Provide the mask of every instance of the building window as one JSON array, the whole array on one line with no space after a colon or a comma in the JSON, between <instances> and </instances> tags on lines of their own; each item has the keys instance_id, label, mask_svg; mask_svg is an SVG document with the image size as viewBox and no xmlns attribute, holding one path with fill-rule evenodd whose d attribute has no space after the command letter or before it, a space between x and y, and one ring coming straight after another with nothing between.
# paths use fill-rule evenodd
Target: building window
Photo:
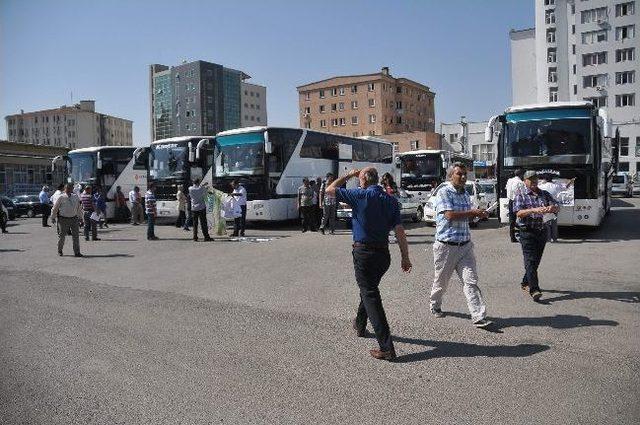
<instances>
[{"instance_id":1,"label":"building window","mask_svg":"<svg viewBox=\"0 0 640 425\"><path fill-rule=\"evenodd\" d=\"M325 99L325 90L319 90L319 98L323 99L324 97Z\"/></svg>"},{"instance_id":2,"label":"building window","mask_svg":"<svg viewBox=\"0 0 640 425\"><path fill-rule=\"evenodd\" d=\"M545 11L545 22L547 25L551 24L555 24L555 11L552 9Z\"/></svg>"},{"instance_id":3,"label":"building window","mask_svg":"<svg viewBox=\"0 0 640 425\"><path fill-rule=\"evenodd\" d=\"M322 119L324 120L320 120L320 127L322 128L326 128L327 126L326 120Z\"/></svg>"},{"instance_id":4,"label":"building window","mask_svg":"<svg viewBox=\"0 0 640 425\"><path fill-rule=\"evenodd\" d=\"M331 96L337 96L338 92L337 88L332 88L331 91Z\"/></svg>"},{"instance_id":5,"label":"building window","mask_svg":"<svg viewBox=\"0 0 640 425\"><path fill-rule=\"evenodd\" d=\"M255 92L257 93L255 94L258 99L260 97L260 93L259 92Z\"/></svg>"},{"instance_id":6,"label":"building window","mask_svg":"<svg viewBox=\"0 0 640 425\"><path fill-rule=\"evenodd\" d=\"M338 106L338 110L341 111L345 110L344 109L344 102L339 102Z\"/></svg>"},{"instance_id":7,"label":"building window","mask_svg":"<svg viewBox=\"0 0 640 425\"><path fill-rule=\"evenodd\" d=\"M344 87L340 87L339 90L339 95L343 96L344 94L345 96L345 89Z\"/></svg>"},{"instance_id":8,"label":"building window","mask_svg":"<svg viewBox=\"0 0 640 425\"><path fill-rule=\"evenodd\" d=\"M325 113L325 105L319 105L319 113Z\"/></svg>"},{"instance_id":9,"label":"building window","mask_svg":"<svg viewBox=\"0 0 640 425\"><path fill-rule=\"evenodd\" d=\"M593 44L607 41L607 30L599 30L595 31L586 32L582 33L582 44Z\"/></svg>"},{"instance_id":10,"label":"building window","mask_svg":"<svg viewBox=\"0 0 640 425\"><path fill-rule=\"evenodd\" d=\"M551 6L555 5L555 0L544 0L544 5L547 6Z\"/></svg>"},{"instance_id":11,"label":"building window","mask_svg":"<svg viewBox=\"0 0 640 425\"><path fill-rule=\"evenodd\" d=\"M403 117L400 116L396 117L396 124L402 124L402 118Z\"/></svg>"},{"instance_id":12,"label":"building window","mask_svg":"<svg viewBox=\"0 0 640 425\"><path fill-rule=\"evenodd\" d=\"M306 92L308 93L305 93L305 100L309 101L310 99L310 92Z\"/></svg>"},{"instance_id":13,"label":"building window","mask_svg":"<svg viewBox=\"0 0 640 425\"><path fill-rule=\"evenodd\" d=\"M607 74L598 74L596 75L590 75L583 77L583 88L593 87L596 88L605 86L607 82Z\"/></svg>"},{"instance_id":14,"label":"building window","mask_svg":"<svg viewBox=\"0 0 640 425\"><path fill-rule=\"evenodd\" d=\"M306 114L310 114L311 112L311 108L309 107L305 107L304 109L304 113Z\"/></svg>"},{"instance_id":15,"label":"building window","mask_svg":"<svg viewBox=\"0 0 640 425\"><path fill-rule=\"evenodd\" d=\"M332 126L336 127L337 125L338 127L338 120L337 118L333 118L332 120L331 118L331 122Z\"/></svg>"},{"instance_id":16,"label":"building window","mask_svg":"<svg viewBox=\"0 0 640 425\"><path fill-rule=\"evenodd\" d=\"M344 118L339 118L339 125L341 126L345 126L346 124L346 119Z\"/></svg>"},{"instance_id":17,"label":"building window","mask_svg":"<svg viewBox=\"0 0 640 425\"><path fill-rule=\"evenodd\" d=\"M635 140L635 155L636 157L640 157L640 136L637 136ZM640 172L640 168L636 167L637 172ZM639 165L640 165L640 164L636 164Z\"/></svg>"},{"instance_id":18,"label":"building window","mask_svg":"<svg viewBox=\"0 0 640 425\"><path fill-rule=\"evenodd\" d=\"M549 102L557 102L558 100L558 88L556 87L552 87L550 88L549 89Z\"/></svg>"},{"instance_id":19,"label":"building window","mask_svg":"<svg viewBox=\"0 0 640 425\"><path fill-rule=\"evenodd\" d=\"M575 63L572 67L572 71L573 75L576 75L577 70L577 66Z\"/></svg>"},{"instance_id":20,"label":"building window","mask_svg":"<svg viewBox=\"0 0 640 425\"><path fill-rule=\"evenodd\" d=\"M305 124L305 128L309 129L311 128L311 124L312 123L308 122L306 123Z\"/></svg>"},{"instance_id":21,"label":"building window","mask_svg":"<svg viewBox=\"0 0 640 425\"><path fill-rule=\"evenodd\" d=\"M396 101L396 110L401 110L402 108L402 101Z\"/></svg>"},{"instance_id":22,"label":"building window","mask_svg":"<svg viewBox=\"0 0 640 425\"><path fill-rule=\"evenodd\" d=\"M370 107L375 107L375 99L368 99L369 108Z\"/></svg>"},{"instance_id":23,"label":"building window","mask_svg":"<svg viewBox=\"0 0 640 425\"><path fill-rule=\"evenodd\" d=\"M556 48L548 48L547 55L547 62L550 63L556 63Z\"/></svg>"},{"instance_id":24,"label":"building window","mask_svg":"<svg viewBox=\"0 0 640 425\"><path fill-rule=\"evenodd\" d=\"M633 94L626 94L616 95L615 97L616 107L636 106L635 105L635 94L631 93Z\"/></svg>"},{"instance_id":25,"label":"building window","mask_svg":"<svg viewBox=\"0 0 640 425\"><path fill-rule=\"evenodd\" d=\"M358 109L358 101L356 100L352 101L351 102L351 108L354 109Z\"/></svg>"},{"instance_id":26,"label":"building window","mask_svg":"<svg viewBox=\"0 0 640 425\"><path fill-rule=\"evenodd\" d=\"M368 91L374 91L375 89L375 83L368 83Z\"/></svg>"},{"instance_id":27,"label":"building window","mask_svg":"<svg viewBox=\"0 0 640 425\"><path fill-rule=\"evenodd\" d=\"M358 86L356 85L352 85L351 88L351 93L357 93L358 89Z\"/></svg>"},{"instance_id":28,"label":"building window","mask_svg":"<svg viewBox=\"0 0 640 425\"><path fill-rule=\"evenodd\" d=\"M620 137L620 156L629 156L629 138L627 137Z\"/></svg>"},{"instance_id":29,"label":"building window","mask_svg":"<svg viewBox=\"0 0 640 425\"><path fill-rule=\"evenodd\" d=\"M556 39L556 32L555 28L551 28L546 30L546 37L547 43L555 43Z\"/></svg>"},{"instance_id":30,"label":"building window","mask_svg":"<svg viewBox=\"0 0 640 425\"><path fill-rule=\"evenodd\" d=\"M575 34L575 29L576 31L575 25L572 25L572 35Z\"/></svg>"},{"instance_id":31,"label":"building window","mask_svg":"<svg viewBox=\"0 0 640 425\"><path fill-rule=\"evenodd\" d=\"M351 124L353 125L357 125L358 123L358 117L356 116L352 116L351 120Z\"/></svg>"},{"instance_id":32,"label":"building window","mask_svg":"<svg viewBox=\"0 0 640 425\"><path fill-rule=\"evenodd\" d=\"M627 48L623 49L617 49L616 52L616 62L633 61L635 57L635 52L634 48Z\"/></svg>"},{"instance_id":33,"label":"building window","mask_svg":"<svg viewBox=\"0 0 640 425\"><path fill-rule=\"evenodd\" d=\"M370 130L369 133L370 136L374 136L376 135L375 130Z\"/></svg>"},{"instance_id":34,"label":"building window","mask_svg":"<svg viewBox=\"0 0 640 425\"><path fill-rule=\"evenodd\" d=\"M370 114L369 117L369 123L371 123L371 124L376 122L376 115L374 114Z\"/></svg>"},{"instance_id":35,"label":"building window","mask_svg":"<svg viewBox=\"0 0 640 425\"><path fill-rule=\"evenodd\" d=\"M583 66L587 66L598 65L607 63L607 52L594 52L596 53L583 54L582 57Z\"/></svg>"},{"instance_id":36,"label":"building window","mask_svg":"<svg viewBox=\"0 0 640 425\"><path fill-rule=\"evenodd\" d=\"M630 39L635 37L635 26L633 25L627 25L629 26L616 27L615 32L616 40L621 41L625 40L626 39Z\"/></svg>"},{"instance_id":37,"label":"building window","mask_svg":"<svg viewBox=\"0 0 640 425\"><path fill-rule=\"evenodd\" d=\"M410 141L410 148L411 150L415 150L419 149L419 141L417 140L413 141Z\"/></svg>"},{"instance_id":38,"label":"building window","mask_svg":"<svg viewBox=\"0 0 640 425\"><path fill-rule=\"evenodd\" d=\"M615 8L615 16L618 17L630 15L632 15L635 13L634 2L629 2L625 3L621 3L616 5Z\"/></svg>"},{"instance_id":39,"label":"building window","mask_svg":"<svg viewBox=\"0 0 640 425\"><path fill-rule=\"evenodd\" d=\"M617 72L615 73L615 77L616 85L627 84L631 84L635 82L635 71L625 71L623 72Z\"/></svg>"},{"instance_id":40,"label":"building window","mask_svg":"<svg viewBox=\"0 0 640 425\"><path fill-rule=\"evenodd\" d=\"M577 85L573 85L573 94L576 95L577 95L577 87L578 87Z\"/></svg>"},{"instance_id":41,"label":"building window","mask_svg":"<svg viewBox=\"0 0 640 425\"><path fill-rule=\"evenodd\" d=\"M629 162L620 162L619 165L618 170L621 172L629 172Z\"/></svg>"},{"instance_id":42,"label":"building window","mask_svg":"<svg viewBox=\"0 0 640 425\"><path fill-rule=\"evenodd\" d=\"M607 11L607 6L598 8L587 10L581 12L581 23L584 24L594 22L601 22L605 20L608 16Z\"/></svg>"},{"instance_id":43,"label":"building window","mask_svg":"<svg viewBox=\"0 0 640 425\"><path fill-rule=\"evenodd\" d=\"M557 83L557 69L556 67L552 67L548 69L548 82L551 83Z\"/></svg>"},{"instance_id":44,"label":"building window","mask_svg":"<svg viewBox=\"0 0 640 425\"><path fill-rule=\"evenodd\" d=\"M576 46L574 43L572 46L572 54L575 55L576 53Z\"/></svg>"},{"instance_id":45,"label":"building window","mask_svg":"<svg viewBox=\"0 0 640 425\"><path fill-rule=\"evenodd\" d=\"M336 112L337 110L337 105L338 104L335 103L331 104L331 110L332 112Z\"/></svg>"}]
</instances>

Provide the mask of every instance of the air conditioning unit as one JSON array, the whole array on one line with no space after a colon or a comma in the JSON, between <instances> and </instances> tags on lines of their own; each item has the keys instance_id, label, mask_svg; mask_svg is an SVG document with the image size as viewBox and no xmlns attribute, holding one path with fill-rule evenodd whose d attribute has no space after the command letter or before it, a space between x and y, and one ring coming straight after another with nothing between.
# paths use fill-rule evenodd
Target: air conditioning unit
<instances>
[{"instance_id":1,"label":"air conditioning unit","mask_svg":"<svg viewBox=\"0 0 640 425\"><path fill-rule=\"evenodd\" d=\"M606 87L602 85L598 85L595 87L596 91L603 91L607 88Z\"/></svg>"},{"instance_id":2,"label":"air conditioning unit","mask_svg":"<svg viewBox=\"0 0 640 425\"><path fill-rule=\"evenodd\" d=\"M596 23L599 25L606 25L607 23L607 19L605 18L599 18L601 19L597 19Z\"/></svg>"}]
</instances>

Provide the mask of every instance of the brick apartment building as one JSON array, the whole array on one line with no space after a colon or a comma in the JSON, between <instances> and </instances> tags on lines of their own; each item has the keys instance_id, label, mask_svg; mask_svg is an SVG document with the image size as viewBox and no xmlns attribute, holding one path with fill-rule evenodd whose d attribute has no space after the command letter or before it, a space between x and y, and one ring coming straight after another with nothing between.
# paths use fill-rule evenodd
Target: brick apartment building
<instances>
[{"instance_id":1,"label":"brick apartment building","mask_svg":"<svg viewBox=\"0 0 640 425\"><path fill-rule=\"evenodd\" d=\"M297 87L299 95L300 127L321 131L356 137L363 136L375 136L394 142L400 151L439 147L439 138L435 131L435 94L427 86L405 78L394 78L387 67L383 67L380 73L346 76L339 76Z\"/></svg>"}]
</instances>

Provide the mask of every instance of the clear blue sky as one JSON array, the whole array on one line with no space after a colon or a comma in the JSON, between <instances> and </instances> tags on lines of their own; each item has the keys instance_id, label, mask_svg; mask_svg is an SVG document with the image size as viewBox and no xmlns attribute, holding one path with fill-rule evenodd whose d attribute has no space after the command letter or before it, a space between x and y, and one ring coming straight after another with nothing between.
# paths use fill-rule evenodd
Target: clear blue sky
<instances>
[{"instance_id":1,"label":"clear blue sky","mask_svg":"<svg viewBox=\"0 0 640 425\"><path fill-rule=\"evenodd\" d=\"M184 60L206 60L244 71L253 77L250 81L267 86L268 121L272 125L299 126L296 86L337 75L377 72L382 66L389 66L394 76L410 78L429 86L436 94L436 123L457 121L462 114L473 120L483 120L510 104L509 29L531 27L534 19L534 0L333 1L280 0L206 1L76 1L0 0L0 111L2 115L0 137L6 138L4 116L19 112L58 107L74 100L95 99L97 111L134 120L134 144L149 143L149 108L148 65L152 63L175 65Z\"/></svg>"}]
</instances>

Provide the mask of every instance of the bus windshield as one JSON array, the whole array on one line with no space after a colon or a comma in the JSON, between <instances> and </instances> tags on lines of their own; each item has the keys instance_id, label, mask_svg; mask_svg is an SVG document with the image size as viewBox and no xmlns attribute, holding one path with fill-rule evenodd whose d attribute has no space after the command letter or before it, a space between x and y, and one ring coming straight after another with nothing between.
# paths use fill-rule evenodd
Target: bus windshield
<instances>
[{"instance_id":1,"label":"bus windshield","mask_svg":"<svg viewBox=\"0 0 640 425\"><path fill-rule=\"evenodd\" d=\"M75 153L69 155L69 174L73 182L79 182L86 183L96 178L96 153Z\"/></svg>"},{"instance_id":2,"label":"bus windshield","mask_svg":"<svg viewBox=\"0 0 640 425\"><path fill-rule=\"evenodd\" d=\"M187 156L187 146L181 145L173 143L152 145L149 157L149 170L151 178L160 179L164 179L172 177L182 177L186 172Z\"/></svg>"},{"instance_id":3,"label":"bus windshield","mask_svg":"<svg viewBox=\"0 0 640 425\"><path fill-rule=\"evenodd\" d=\"M228 176L257 175L264 174L264 138L263 131L259 133L248 133L220 136L216 138L216 142L218 150L215 167L215 176L220 177Z\"/></svg>"},{"instance_id":4,"label":"bus windshield","mask_svg":"<svg viewBox=\"0 0 640 425\"><path fill-rule=\"evenodd\" d=\"M439 154L430 155L428 154L417 154L415 155L404 155L400 157L401 167L401 178L429 178L438 177L440 174L440 168L441 160Z\"/></svg>"},{"instance_id":5,"label":"bus windshield","mask_svg":"<svg viewBox=\"0 0 640 425\"><path fill-rule=\"evenodd\" d=\"M555 164L589 164L593 162L591 136L591 123L589 119L579 118L581 119L563 119L507 122L504 140L504 166L516 166L541 165L550 163Z\"/></svg>"}]
</instances>

